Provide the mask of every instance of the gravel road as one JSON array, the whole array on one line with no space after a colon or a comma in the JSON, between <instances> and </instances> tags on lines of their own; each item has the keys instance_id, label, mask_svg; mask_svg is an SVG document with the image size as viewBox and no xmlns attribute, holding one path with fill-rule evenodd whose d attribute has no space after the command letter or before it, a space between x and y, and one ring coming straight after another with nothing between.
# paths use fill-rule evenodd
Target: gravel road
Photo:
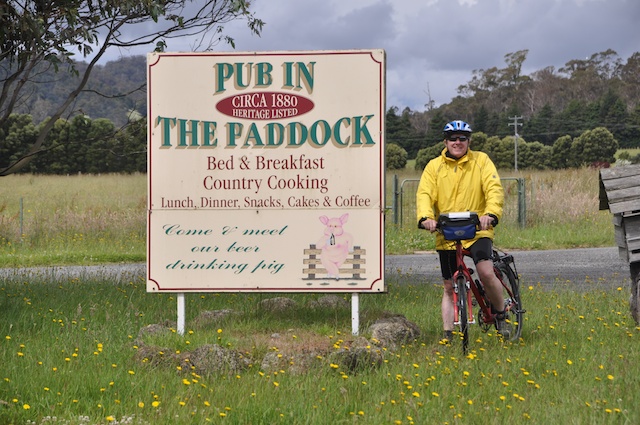
<instances>
[{"instance_id":1,"label":"gravel road","mask_svg":"<svg viewBox=\"0 0 640 425\"><path fill-rule=\"evenodd\" d=\"M35 277L50 279L78 279L102 277L106 277L116 283L124 281L129 281L146 277L146 264L142 263L136 263L134 264L114 264L94 266L65 266L43 267L19 268L10 268L0 269L0 278L7 279L27 279Z\"/></svg>"},{"instance_id":2,"label":"gravel road","mask_svg":"<svg viewBox=\"0 0 640 425\"><path fill-rule=\"evenodd\" d=\"M514 257L522 285L560 286L570 284L580 284L586 287L630 287L629 265L620 259L617 247L609 248L594 248L559 250L527 251L511 251ZM115 282L144 279L146 272L145 264L132 264L89 266L23 268L19 269L0 269L0 278L13 278L22 279L35 276L53 277L66 279L71 278L107 277ZM441 278L437 256L434 251L411 255L390 255L385 258L386 276L399 275L419 281L439 282Z\"/></svg>"},{"instance_id":3,"label":"gravel road","mask_svg":"<svg viewBox=\"0 0 640 425\"><path fill-rule=\"evenodd\" d=\"M527 251L509 251L514 257L517 269L520 276L522 285L560 286L570 284L578 284L588 287L630 287L630 278L629 265L620 259L617 247L605 248L594 248L559 250ZM385 261L386 275L396 274L415 275L433 282L439 282L441 278L438 258L435 251L412 255L387 256Z\"/></svg>"}]
</instances>

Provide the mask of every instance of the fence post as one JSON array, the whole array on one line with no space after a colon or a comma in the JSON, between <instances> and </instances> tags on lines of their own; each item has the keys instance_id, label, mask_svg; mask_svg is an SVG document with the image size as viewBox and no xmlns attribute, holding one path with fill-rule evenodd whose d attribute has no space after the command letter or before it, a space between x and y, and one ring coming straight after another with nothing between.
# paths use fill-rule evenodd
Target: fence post
<instances>
[{"instance_id":1,"label":"fence post","mask_svg":"<svg viewBox=\"0 0 640 425\"><path fill-rule=\"evenodd\" d=\"M397 174L394 174L393 183L393 200L392 204L393 210L393 216L394 224L397 225L398 223L398 197L400 196L398 188L398 178Z\"/></svg>"},{"instance_id":2,"label":"fence post","mask_svg":"<svg viewBox=\"0 0 640 425\"><path fill-rule=\"evenodd\" d=\"M24 223L24 212L23 199L21 196L19 204L20 212L20 241L23 242L23 237L24 233L23 229Z\"/></svg>"},{"instance_id":3,"label":"fence post","mask_svg":"<svg viewBox=\"0 0 640 425\"><path fill-rule=\"evenodd\" d=\"M525 179L523 178L517 178L518 186L518 220L521 228L525 228L526 224L526 200Z\"/></svg>"}]
</instances>

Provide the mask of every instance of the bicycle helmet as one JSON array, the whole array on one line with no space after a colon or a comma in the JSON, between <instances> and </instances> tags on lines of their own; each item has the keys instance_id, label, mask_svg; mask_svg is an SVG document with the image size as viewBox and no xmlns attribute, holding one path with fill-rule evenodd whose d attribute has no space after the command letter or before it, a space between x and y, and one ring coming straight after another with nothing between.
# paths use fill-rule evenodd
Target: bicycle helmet
<instances>
[{"instance_id":1,"label":"bicycle helmet","mask_svg":"<svg viewBox=\"0 0 640 425\"><path fill-rule=\"evenodd\" d=\"M458 133L471 134L472 130L468 123L461 120L455 120L446 124L443 130L444 136L454 133Z\"/></svg>"}]
</instances>

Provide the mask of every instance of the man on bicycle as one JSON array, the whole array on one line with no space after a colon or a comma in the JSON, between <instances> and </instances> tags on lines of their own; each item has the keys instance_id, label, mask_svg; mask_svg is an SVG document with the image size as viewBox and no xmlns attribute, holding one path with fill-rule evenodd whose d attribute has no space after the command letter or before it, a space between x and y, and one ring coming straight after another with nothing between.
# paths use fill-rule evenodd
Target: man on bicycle
<instances>
[{"instance_id":1,"label":"man on bicycle","mask_svg":"<svg viewBox=\"0 0 640 425\"><path fill-rule=\"evenodd\" d=\"M457 120L444 125L444 148L439 156L428 163L423 171L417 191L417 210L418 226L432 232L436 232L437 218L444 213L469 211L478 213L481 226L474 239L463 241L463 246L471 252L480 279L484 285L496 317L496 329L505 339L509 339L509 331L505 322L504 301L501 283L494 273L492 258L494 233L493 228L498 222L503 212L504 193L496 167L487 154L469 149L472 131L468 123ZM442 234L436 234L436 249L439 254L442 276L444 280L444 291L442 301L442 316L445 340L451 341L454 324L453 289L452 275L457 271L455 244L445 240Z\"/></svg>"}]
</instances>

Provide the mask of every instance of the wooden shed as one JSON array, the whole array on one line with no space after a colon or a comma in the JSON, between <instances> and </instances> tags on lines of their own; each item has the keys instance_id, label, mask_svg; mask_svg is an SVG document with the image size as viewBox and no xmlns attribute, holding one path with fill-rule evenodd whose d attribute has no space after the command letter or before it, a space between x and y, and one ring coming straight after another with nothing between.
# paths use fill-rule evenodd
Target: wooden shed
<instances>
[{"instance_id":1,"label":"wooden shed","mask_svg":"<svg viewBox=\"0 0 640 425\"><path fill-rule=\"evenodd\" d=\"M638 283L640 276L640 164L610 168L601 169L599 181L599 210L609 209L613 216L613 222L615 230L615 239L621 259L629 264L630 274L632 284L631 288L630 309L636 323L640 323Z\"/></svg>"}]
</instances>

